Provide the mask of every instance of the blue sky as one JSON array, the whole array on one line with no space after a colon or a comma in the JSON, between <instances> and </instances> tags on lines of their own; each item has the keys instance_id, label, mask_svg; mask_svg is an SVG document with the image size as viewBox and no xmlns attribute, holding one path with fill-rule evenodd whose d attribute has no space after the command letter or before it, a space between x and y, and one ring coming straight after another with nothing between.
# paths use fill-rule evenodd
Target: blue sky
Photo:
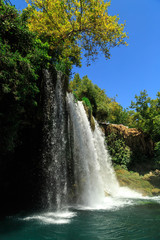
<instances>
[{"instance_id":1,"label":"blue sky","mask_svg":"<svg viewBox=\"0 0 160 240\"><path fill-rule=\"evenodd\" d=\"M126 21L126 26L125 31L128 32L129 38L128 42L129 46L128 47L122 46L111 49L111 59L106 61L102 55L99 56L98 60L92 63L90 67L87 68L85 58L82 63L82 68L73 68L73 72L78 72L82 78L86 74L90 79L101 88L106 90L106 94L110 97L115 97L117 94L116 100L124 107L128 107L134 98L135 94L139 95L140 91L146 90L151 98L156 98L156 94L160 89L160 26L160 0L111 0L111 5L109 8L109 15L115 15L119 14L120 22ZM24 0L10 0L19 9L25 8L26 4Z\"/></svg>"}]
</instances>

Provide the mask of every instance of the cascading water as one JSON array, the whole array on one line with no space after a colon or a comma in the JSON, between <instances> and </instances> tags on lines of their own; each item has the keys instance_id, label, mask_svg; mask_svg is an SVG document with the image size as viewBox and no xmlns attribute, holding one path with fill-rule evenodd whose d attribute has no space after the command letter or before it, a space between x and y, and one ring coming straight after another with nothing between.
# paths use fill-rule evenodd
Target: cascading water
<instances>
[{"instance_id":1,"label":"cascading water","mask_svg":"<svg viewBox=\"0 0 160 240\"><path fill-rule=\"evenodd\" d=\"M105 179L108 178L108 182L115 188L118 184L115 177L113 172L110 166L110 160L104 147L104 143L99 142L101 136L97 124L93 134L84 108L82 102L75 103L72 95L68 94L67 98L68 108L70 114L70 118L72 123L73 137L73 147L74 171L75 185L76 195L78 203L90 206L101 202L105 195L105 191L109 193L111 189L106 189L104 185ZM106 171L106 176L108 172L109 176L105 177L105 169Z\"/></svg>"},{"instance_id":2,"label":"cascading water","mask_svg":"<svg viewBox=\"0 0 160 240\"><path fill-rule=\"evenodd\" d=\"M102 132L99 127L97 122L95 120L95 130L92 132L89 121L84 108L82 102L77 102L76 104L72 94L67 94L67 105L69 113L71 125L71 133L73 136L73 140L72 147L73 151L74 171L74 178L75 182L74 184L77 203L82 205L94 207L95 206L100 206L105 200L106 196L119 197L137 197L141 195L132 191L127 188L121 188L116 178L109 154L104 143L104 137Z\"/></svg>"},{"instance_id":3,"label":"cascading water","mask_svg":"<svg viewBox=\"0 0 160 240\"><path fill-rule=\"evenodd\" d=\"M120 187L117 180L112 166L110 157L104 143L104 137L96 121L95 122L95 130L92 131L84 108L82 102L78 102L76 103L72 94L65 94L65 81L64 77L60 72L56 72L56 77L47 70L45 72L45 104L44 108L45 116L45 124L44 128L45 134L43 161L44 165L46 180L44 195L45 200L47 203L47 207L51 212L54 209L61 211L71 204L94 207L102 204L108 195L113 197L133 195L137 196L133 191L126 189ZM52 80L56 78L56 82Z\"/></svg>"},{"instance_id":4,"label":"cascading water","mask_svg":"<svg viewBox=\"0 0 160 240\"><path fill-rule=\"evenodd\" d=\"M54 209L59 210L66 206L67 202L67 143L68 145L67 136L67 116L66 111L65 88L65 78L61 72L52 72L52 73L45 69L44 75L45 79L45 85L44 89L45 97L44 114L45 112L44 121L44 130L45 136L44 145L43 163L45 171L46 185L45 183L44 190L45 188L44 198L48 209Z\"/></svg>"},{"instance_id":5,"label":"cascading water","mask_svg":"<svg viewBox=\"0 0 160 240\"><path fill-rule=\"evenodd\" d=\"M23 218L23 220L31 222L32 226L36 226L31 221L39 221L45 224L64 224L71 223L73 217L77 216L77 209L84 210L101 210L99 209L115 210L125 206L137 204L136 198L142 199L142 195L135 192L127 188L120 187L115 175L114 170L111 163L111 159L104 143L104 137L102 132L95 120L95 130L92 131L84 108L82 102L76 102L72 94L66 95L64 85L65 80L63 75L59 71L54 74L45 70L45 84L44 129L45 135L43 161L44 176L46 179L44 186L45 191L43 196L47 211ZM82 213L83 220L73 222L73 227L77 233L77 229L81 230L84 226L84 216ZM101 211L97 211L96 221L102 221L103 223L107 216L103 214L101 215ZM108 224L108 231L110 237L110 219L103 227L102 233ZM96 225L92 215L88 218L89 224L93 221L94 228ZM59 233L58 227L56 233L52 238L56 238ZM98 228L101 234L102 225L98 224ZM70 238L70 229L65 236ZM159 198L153 200L159 202ZM93 231L93 236L95 236L95 231ZM63 238L61 232L59 236ZM93 238L91 234L89 239ZM89 212L86 212L87 217ZM107 239L105 234L104 239ZM150 201L149 198L145 200ZM54 228L50 232L52 232Z\"/></svg>"},{"instance_id":6,"label":"cascading water","mask_svg":"<svg viewBox=\"0 0 160 240\"><path fill-rule=\"evenodd\" d=\"M45 137L44 142L43 165L45 182L44 187L43 201L47 210L48 211L38 215L33 215L24 219L28 221L35 219L39 220L45 223L54 224L60 224L69 223L71 218L77 215L74 211L69 211L69 207L88 209L112 209L133 203L126 198L138 198L143 196L127 188L120 187L117 180L111 163L111 159L104 143L104 137L102 132L99 127L97 122L95 120L95 129L93 132L92 130L82 102L76 102L72 94L66 94L65 87L65 77L59 72L50 72L46 70L44 73L45 79L44 96L45 94L44 117L44 129Z\"/></svg>"}]
</instances>

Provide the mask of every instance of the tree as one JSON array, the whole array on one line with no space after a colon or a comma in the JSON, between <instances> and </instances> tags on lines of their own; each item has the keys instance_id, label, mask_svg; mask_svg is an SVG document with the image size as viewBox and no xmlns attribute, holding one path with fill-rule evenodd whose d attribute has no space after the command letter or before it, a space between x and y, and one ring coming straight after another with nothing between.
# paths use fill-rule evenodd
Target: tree
<instances>
[{"instance_id":1,"label":"tree","mask_svg":"<svg viewBox=\"0 0 160 240\"><path fill-rule=\"evenodd\" d=\"M77 72L74 76L74 77L73 81L70 81L70 89L74 91L74 92L78 90L78 89L81 84L81 79L78 73Z\"/></svg>"},{"instance_id":2,"label":"tree","mask_svg":"<svg viewBox=\"0 0 160 240\"><path fill-rule=\"evenodd\" d=\"M12 94L13 98L20 101L25 101L29 95L30 102L34 101L34 96L39 90L37 84L38 74L42 67L42 66L46 66L50 59L48 55L48 43L42 43L41 40L37 39L34 33L30 32L26 25L27 17L26 12L20 15L17 10L13 7L7 4L6 6L2 1L0 8L0 26L1 24L0 33L0 63L1 69L0 76L1 86L0 91L2 96L8 93Z\"/></svg>"},{"instance_id":3,"label":"tree","mask_svg":"<svg viewBox=\"0 0 160 240\"><path fill-rule=\"evenodd\" d=\"M108 120L110 123L117 124L122 124L128 126L129 122L129 112L125 109L117 102L113 99L111 99L111 102L109 104L109 115Z\"/></svg>"},{"instance_id":4,"label":"tree","mask_svg":"<svg viewBox=\"0 0 160 240\"><path fill-rule=\"evenodd\" d=\"M75 64L80 65L81 55L82 48L85 52L85 55L89 61L90 57L93 61L97 55L99 51L102 51L107 59L111 57L109 51L111 47L118 46L121 44L126 44L125 39L127 36L124 30L124 24L118 24L119 18L116 16L110 16L108 13L108 8L111 2L106 2L103 0L53 0L28 0L28 8L30 12L30 17L28 21L29 29L34 32L35 32L44 40L48 40L53 56L57 53L56 57L58 57L60 61L64 61L71 64Z\"/></svg>"},{"instance_id":5,"label":"tree","mask_svg":"<svg viewBox=\"0 0 160 240\"><path fill-rule=\"evenodd\" d=\"M37 39L34 33L30 32L26 24L27 18L27 11L21 14L13 7L8 4L5 4L2 0L0 7L0 78L0 137L1 152L10 151L14 150L15 143L17 140L18 131L22 126L22 122L29 123L30 120L35 114L37 103L37 96L39 92L40 81L38 80L42 67L47 66L50 59L48 52L48 43L42 43L41 40Z\"/></svg>"},{"instance_id":6,"label":"tree","mask_svg":"<svg viewBox=\"0 0 160 240\"><path fill-rule=\"evenodd\" d=\"M135 95L136 102L133 102L132 100L130 108L134 109L135 111L132 112L133 125L138 128L142 130L146 133L150 135L151 135L152 139L157 142L158 141L160 140L160 96L160 92L157 93L157 98L154 100L149 97L146 91L146 90L140 92L140 96Z\"/></svg>"},{"instance_id":7,"label":"tree","mask_svg":"<svg viewBox=\"0 0 160 240\"><path fill-rule=\"evenodd\" d=\"M140 96L135 95L136 103L132 101L131 104L130 108L135 109L137 113L138 113L143 117L147 117L148 111L150 105L150 101L151 99L149 98L146 90L140 92Z\"/></svg>"},{"instance_id":8,"label":"tree","mask_svg":"<svg viewBox=\"0 0 160 240\"><path fill-rule=\"evenodd\" d=\"M96 119L100 121L106 120L106 119L108 116L109 110L108 108L110 100L107 96L104 90L100 89L97 85L93 84L91 80L89 79L87 75L80 79L79 74L75 74L75 75L72 81L70 81L70 85L69 87L72 92L77 96L78 100L82 100L84 97L89 99L90 102L92 107L92 112Z\"/></svg>"}]
</instances>

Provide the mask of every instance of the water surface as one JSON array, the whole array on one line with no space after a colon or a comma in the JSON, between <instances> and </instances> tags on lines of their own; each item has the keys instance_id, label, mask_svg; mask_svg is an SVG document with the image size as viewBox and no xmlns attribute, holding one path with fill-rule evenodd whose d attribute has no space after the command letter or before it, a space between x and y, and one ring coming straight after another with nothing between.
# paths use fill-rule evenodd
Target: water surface
<instances>
[{"instance_id":1,"label":"water surface","mask_svg":"<svg viewBox=\"0 0 160 240\"><path fill-rule=\"evenodd\" d=\"M7 217L6 220L0 222L0 239L3 240L112 240L116 239L121 240L151 240L149 239L160 240L160 198L155 198L151 199L123 200L124 204L120 206L120 200L116 207L115 202L111 208L111 203L108 207L101 209L83 208L79 206L77 209L71 207L68 211L59 212L35 213L27 215L22 215Z\"/></svg>"}]
</instances>

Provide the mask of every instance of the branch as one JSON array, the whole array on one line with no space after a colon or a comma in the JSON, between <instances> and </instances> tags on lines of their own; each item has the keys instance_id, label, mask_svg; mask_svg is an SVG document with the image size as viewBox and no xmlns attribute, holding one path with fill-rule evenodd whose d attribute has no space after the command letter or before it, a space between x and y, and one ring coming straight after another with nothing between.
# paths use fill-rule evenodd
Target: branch
<instances>
[{"instance_id":1,"label":"branch","mask_svg":"<svg viewBox=\"0 0 160 240\"><path fill-rule=\"evenodd\" d=\"M71 36L75 33L82 32L86 32L86 31L90 32L92 30L87 28L84 28L75 30L74 29L61 37L61 38L56 44L56 45L63 41L63 43L65 39Z\"/></svg>"},{"instance_id":2,"label":"branch","mask_svg":"<svg viewBox=\"0 0 160 240\"><path fill-rule=\"evenodd\" d=\"M80 0L81 9L81 13L80 24L80 28L82 28L82 24L81 20L82 20L83 11L82 0Z\"/></svg>"},{"instance_id":3,"label":"branch","mask_svg":"<svg viewBox=\"0 0 160 240\"><path fill-rule=\"evenodd\" d=\"M60 31L60 29L56 23L52 20L52 18L45 7L43 3L42 6L42 8L46 13L48 15L49 19L53 24L55 28L59 31Z\"/></svg>"}]
</instances>

